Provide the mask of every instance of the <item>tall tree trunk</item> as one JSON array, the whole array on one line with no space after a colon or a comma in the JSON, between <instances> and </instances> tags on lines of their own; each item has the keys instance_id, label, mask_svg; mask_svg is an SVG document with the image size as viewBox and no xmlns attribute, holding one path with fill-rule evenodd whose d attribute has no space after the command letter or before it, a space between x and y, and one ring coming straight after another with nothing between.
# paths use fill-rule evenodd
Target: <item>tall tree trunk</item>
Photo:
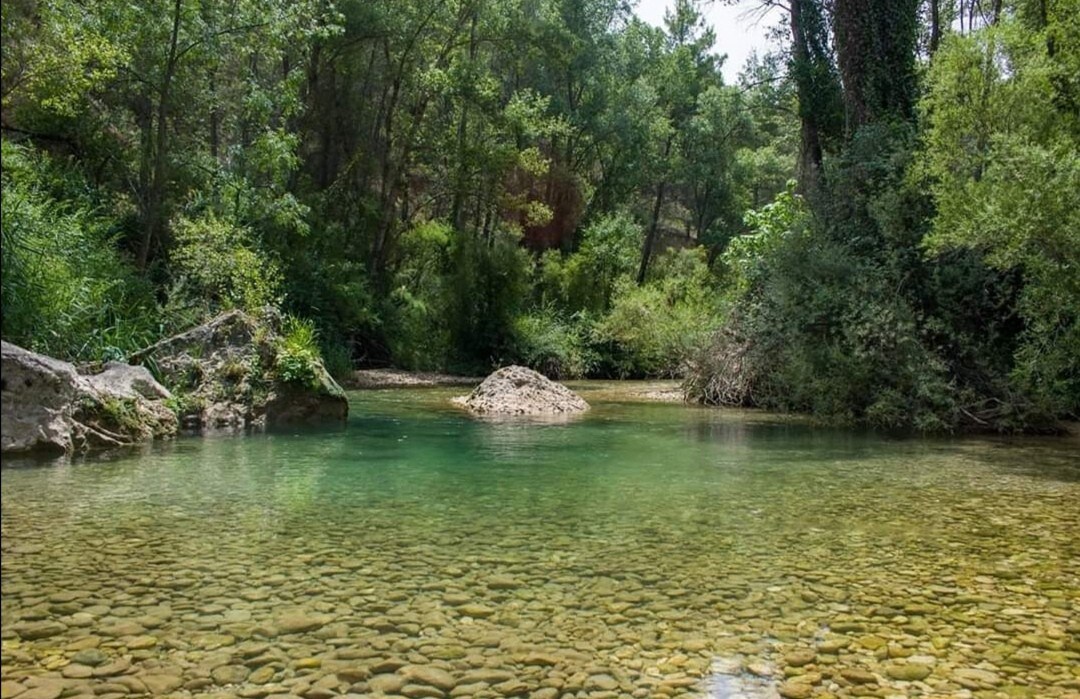
<instances>
[{"instance_id":1,"label":"tall tree trunk","mask_svg":"<svg viewBox=\"0 0 1080 699\"><path fill-rule=\"evenodd\" d=\"M812 191L817 187L823 159L822 137L817 116L811 106L814 102L813 92L817 87L812 79L813 68L805 17L807 10L806 4L814 0L791 0L790 13L790 24L796 87L800 106L800 146L797 173L801 191L807 192Z\"/></svg>"},{"instance_id":2,"label":"tall tree trunk","mask_svg":"<svg viewBox=\"0 0 1080 699\"><path fill-rule=\"evenodd\" d=\"M918 23L918 0L833 0L833 27L843 88L847 137L863 125L886 118L910 119L913 115L916 92L916 74L915 65Z\"/></svg>"},{"instance_id":3,"label":"tall tree trunk","mask_svg":"<svg viewBox=\"0 0 1080 699\"><path fill-rule=\"evenodd\" d=\"M930 4L930 44L929 48L931 56L936 53L940 45L942 34L941 24L940 5L941 0L929 0Z\"/></svg>"},{"instance_id":4,"label":"tall tree trunk","mask_svg":"<svg viewBox=\"0 0 1080 699\"><path fill-rule=\"evenodd\" d=\"M469 104L467 99L463 98L457 134L458 143L457 154L458 159L450 217L454 228L458 230L462 227L463 220L463 203L465 196L468 172L467 153L467 131L469 111ZM472 14L469 47L469 54L470 69L474 64L476 56L477 46L476 30L477 26L477 10L474 9Z\"/></svg>"},{"instance_id":5,"label":"tall tree trunk","mask_svg":"<svg viewBox=\"0 0 1080 699\"><path fill-rule=\"evenodd\" d=\"M666 174L660 181L658 185L652 213L650 225L643 243L640 263L636 281L639 286L645 282L648 269L655 245L655 241L658 233L659 221L667 185L667 179ZM668 137L665 144L663 159L665 165L670 153L674 139L674 133Z\"/></svg>"},{"instance_id":6,"label":"tall tree trunk","mask_svg":"<svg viewBox=\"0 0 1080 699\"><path fill-rule=\"evenodd\" d=\"M160 239L164 226L164 202L166 187L168 147L168 122L172 83L175 76L178 60L178 41L181 18L182 0L174 0L172 24L169 50L160 90L156 120L156 131L154 141L153 166L144 219L144 234L136 260L138 268L144 270L148 263L152 246Z\"/></svg>"}]
</instances>

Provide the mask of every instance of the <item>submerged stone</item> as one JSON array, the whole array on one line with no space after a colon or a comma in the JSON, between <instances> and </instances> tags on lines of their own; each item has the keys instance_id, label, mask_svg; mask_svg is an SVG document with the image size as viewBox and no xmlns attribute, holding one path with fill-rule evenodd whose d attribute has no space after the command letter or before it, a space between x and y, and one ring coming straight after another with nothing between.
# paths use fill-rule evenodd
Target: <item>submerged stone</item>
<instances>
[{"instance_id":1,"label":"submerged stone","mask_svg":"<svg viewBox=\"0 0 1080 699\"><path fill-rule=\"evenodd\" d=\"M906 663L885 665L884 673L891 678L902 681L920 681L925 679L932 673L932 668L926 665L918 663L910 662Z\"/></svg>"},{"instance_id":2,"label":"submerged stone","mask_svg":"<svg viewBox=\"0 0 1080 699\"><path fill-rule=\"evenodd\" d=\"M26 640L35 640L44 639L64 633L68 628L65 624L55 621L36 621L32 622L25 622L14 626L13 629L20 637Z\"/></svg>"}]
</instances>

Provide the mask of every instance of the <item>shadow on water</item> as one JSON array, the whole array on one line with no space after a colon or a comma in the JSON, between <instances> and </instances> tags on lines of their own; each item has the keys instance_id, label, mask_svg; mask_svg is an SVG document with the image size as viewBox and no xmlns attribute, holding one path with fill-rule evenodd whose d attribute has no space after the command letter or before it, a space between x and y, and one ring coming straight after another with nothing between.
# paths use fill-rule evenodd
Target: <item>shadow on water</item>
<instances>
[{"instance_id":1,"label":"shadow on water","mask_svg":"<svg viewBox=\"0 0 1080 699\"><path fill-rule=\"evenodd\" d=\"M1005 475L1070 483L1080 483L1080 438L1046 436L1042 437L996 437L958 441L949 447L951 452Z\"/></svg>"}]
</instances>

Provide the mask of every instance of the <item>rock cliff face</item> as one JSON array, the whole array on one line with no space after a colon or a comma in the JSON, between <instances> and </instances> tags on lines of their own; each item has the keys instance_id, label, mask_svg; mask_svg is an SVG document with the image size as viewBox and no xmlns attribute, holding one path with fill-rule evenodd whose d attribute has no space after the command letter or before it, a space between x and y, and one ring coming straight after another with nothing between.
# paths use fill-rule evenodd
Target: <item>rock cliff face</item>
<instances>
[{"instance_id":1,"label":"rock cliff face","mask_svg":"<svg viewBox=\"0 0 1080 699\"><path fill-rule=\"evenodd\" d=\"M92 449L131 445L174 434L177 429L177 417L167 402L172 396L145 368L110 362L99 374L82 375L69 363L38 354L2 341L2 366L0 370L0 422L2 426L0 449L4 453L40 452L69 453Z\"/></svg>"},{"instance_id":2,"label":"rock cliff face","mask_svg":"<svg viewBox=\"0 0 1080 699\"><path fill-rule=\"evenodd\" d=\"M289 424L344 421L348 412L347 397L316 356L306 360L302 378L283 379L279 370L281 356L280 319L272 310L258 318L240 311L230 311L188 331L161 341L131 356L131 361L151 367L177 395L183 426L190 429L242 428Z\"/></svg>"},{"instance_id":3,"label":"rock cliff face","mask_svg":"<svg viewBox=\"0 0 1080 699\"><path fill-rule=\"evenodd\" d=\"M488 376L470 395L454 400L476 414L499 415L554 415L579 413L589 409L588 403L566 386L552 381L537 372L521 366L508 366L500 369Z\"/></svg>"}]
</instances>

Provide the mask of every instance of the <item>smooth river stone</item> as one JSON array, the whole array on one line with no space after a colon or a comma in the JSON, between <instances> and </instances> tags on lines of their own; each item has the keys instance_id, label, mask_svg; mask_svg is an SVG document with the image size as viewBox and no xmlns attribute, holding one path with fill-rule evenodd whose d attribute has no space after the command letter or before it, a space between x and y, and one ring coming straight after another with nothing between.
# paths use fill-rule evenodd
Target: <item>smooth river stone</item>
<instances>
[{"instance_id":1,"label":"smooth river stone","mask_svg":"<svg viewBox=\"0 0 1080 699\"><path fill-rule=\"evenodd\" d=\"M0 682L0 699L12 699L26 691L26 687L18 682L7 680Z\"/></svg>"},{"instance_id":2,"label":"smooth river stone","mask_svg":"<svg viewBox=\"0 0 1080 699\"><path fill-rule=\"evenodd\" d=\"M854 684L873 684L877 683L877 679L875 675L867 670L856 668L847 668L840 671L841 677Z\"/></svg>"},{"instance_id":3,"label":"smooth river stone","mask_svg":"<svg viewBox=\"0 0 1080 699\"><path fill-rule=\"evenodd\" d=\"M146 635L134 637L126 641L126 646L132 650L138 650L150 648L156 646L158 642L157 637Z\"/></svg>"},{"instance_id":4,"label":"smooth river stone","mask_svg":"<svg viewBox=\"0 0 1080 699\"><path fill-rule=\"evenodd\" d=\"M249 669L242 665L223 665L212 669L211 676L217 685L226 685L239 684L245 681L249 674Z\"/></svg>"},{"instance_id":5,"label":"smooth river stone","mask_svg":"<svg viewBox=\"0 0 1080 699\"><path fill-rule=\"evenodd\" d=\"M608 674L595 674L587 677L584 685L586 690L590 690L613 691L618 689L619 685L618 681Z\"/></svg>"},{"instance_id":6,"label":"smooth river stone","mask_svg":"<svg viewBox=\"0 0 1080 699\"><path fill-rule=\"evenodd\" d=\"M417 684L407 684L398 692L402 695L411 699L442 699L446 696L446 692L433 686ZM309 695L305 694L305 699L311 699Z\"/></svg>"},{"instance_id":7,"label":"smooth river stone","mask_svg":"<svg viewBox=\"0 0 1080 699\"><path fill-rule=\"evenodd\" d=\"M55 636L64 633L68 628L65 624L55 621L45 620L47 621L33 621L16 624L13 629L23 640L39 640Z\"/></svg>"},{"instance_id":8,"label":"smooth river stone","mask_svg":"<svg viewBox=\"0 0 1080 699\"><path fill-rule=\"evenodd\" d=\"M493 608L482 604L475 603L471 603L456 607L456 611L462 615L477 618L484 618L492 616L497 611Z\"/></svg>"},{"instance_id":9,"label":"smooth river stone","mask_svg":"<svg viewBox=\"0 0 1080 699\"><path fill-rule=\"evenodd\" d=\"M986 686L998 686L1002 681L1000 676L990 671L974 668L962 668L954 671L952 674L953 679L962 685L970 689L976 689Z\"/></svg>"},{"instance_id":10,"label":"smooth river stone","mask_svg":"<svg viewBox=\"0 0 1080 699\"><path fill-rule=\"evenodd\" d=\"M123 621L104 625L99 628L98 633L103 636L112 637L137 636L143 634L147 630L140 624L133 621Z\"/></svg>"},{"instance_id":11,"label":"smooth river stone","mask_svg":"<svg viewBox=\"0 0 1080 699\"><path fill-rule=\"evenodd\" d=\"M457 606L468 603L472 600L472 597L463 593L446 593L442 598L443 602L452 606Z\"/></svg>"},{"instance_id":12,"label":"smooth river stone","mask_svg":"<svg viewBox=\"0 0 1080 699\"><path fill-rule=\"evenodd\" d=\"M787 653L784 657L784 661L788 666L795 667L801 667L813 663L816 658L816 653L809 650L798 650Z\"/></svg>"},{"instance_id":13,"label":"smooth river stone","mask_svg":"<svg viewBox=\"0 0 1080 699\"><path fill-rule=\"evenodd\" d=\"M248 676L247 681L253 684L262 685L266 684L272 681L276 673L275 669L269 666L264 666L255 670Z\"/></svg>"},{"instance_id":14,"label":"smooth river stone","mask_svg":"<svg viewBox=\"0 0 1080 699\"><path fill-rule=\"evenodd\" d=\"M274 621L279 634L291 634L311 632L319 629L326 625L330 621L329 617L318 615L313 615L302 613L291 613L279 617Z\"/></svg>"},{"instance_id":15,"label":"smooth river stone","mask_svg":"<svg viewBox=\"0 0 1080 699\"><path fill-rule=\"evenodd\" d=\"M72 662L88 666L95 667L103 664L108 661L109 657L106 653L96 648L87 648L74 653L71 657Z\"/></svg>"},{"instance_id":16,"label":"smooth river stone","mask_svg":"<svg viewBox=\"0 0 1080 699\"><path fill-rule=\"evenodd\" d=\"M65 617L65 621L69 626L80 627L90 626L95 622L96 618L94 615L83 612L77 612L68 617Z\"/></svg>"},{"instance_id":17,"label":"smooth river stone","mask_svg":"<svg viewBox=\"0 0 1080 699\"><path fill-rule=\"evenodd\" d=\"M170 693L182 686L183 681L179 676L164 674L146 674L139 677L152 695L161 695Z\"/></svg>"},{"instance_id":18,"label":"smooth river stone","mask_svg":"<svg viewBox=\"0 0 1080 699\"><path fill-rule=\"evenodd\" d=\"M59 699L63 691L63 687L58 683L51 683L44 685L28 689L19 695L20 699Z\"/></svg>"},{"instance_id":19,"label":"smooth river stone","mask_svg":"<svg viewBox=\"0 0 1080 699\"><path fill-rule=\"evenodd\" d=\"M90 679L93 675L93 668L85 665L77 664L71 664L64 666L61 670L61 675L66 678L73 679Z\"/></svg>"},{"instance_id":20,"label":"smooth river stone","mask_svg":"<svg viewBox=\"0 0 1080 699\"><path fill-rule=\"evenodd\" d=\"M114 660L113 661L95 668L93 673L95 677L109 677L125 673L131 668L131 660L125 656Z\"/></svg>"},{"instance_id":21,"label":"smooth river stone","mask_svg":"<svg viewBox=\"0 0 1080 699\"><path fill-rule=\"evenodd\" d=\"M432 686L447 691L452 689L456 684L454 677L447 671L433 666L421 665L414 665L403 668L402 673L407 679L413 682Z\"/></svg>"},{"instance_id":22,"label":"smooth river stone","mask_svg":"<svg viewBox=\"0 0 1080 699\"><path fill-rule=\"evenodd\" d=\"M395 673L399 669L408 665L408 662L399 658L385 658L372 664L370 668L371 672L375 675Z\"/></svg>"},{"instance_id":23,"label":"smooth river stone","mask_svg":"<svg viewBox=\"0 0 1080 699\"><path fill-rule=\"evenodd\" d=\"M406 681L404 677L396 674L376 674L367 681L368 686L373 692L385 694L396 694L405 685Z\"/></svg>"},{"instance_id":24,"label":"smooth river stone","mask_svg":"<svg viewBox=\"0 0 1080 699\"><path fill-rule=\"evenodd\" d=\"M476 669L467 671L462 678L462 684L469 684L481 682L488 684L495 684L507 681L514 678L514 674L508 671L494 668L478 668Z\"/></svg>"},{"instance_id":25,"label":"smooth river stone","mask_svg":"<svg viewBox=\"0 0 1080 699\"><path fill-rule=\"evenodd\" d=\"M488 578L486 582L488 588L495 590L510 590L519 588L523 586L523 582L507 575L496 575Z\"/></svg>"},{"instance_id":26,"label":"smooth river stone","mask_svg":"<svg viewBox=\"0 0 1080 699\"><path fill-rule=\"evenodd\" d=\"M786 699L808 699L812 696L813 688L808 684L797 682L788 682L780 686L777 690L780 696Z\"/></svg>"},{"instance_id":27,"label":"smooth river stone","mask_svg":"<svg viewBox=\"0 0 1080 699\"><path fill-rule=\"evenodd\" d=\"M920 681L925 679L931 674L932 670L929 666L918 663L908 662L909 663L885 665L884 671L887 676L893 679L901 681Z\"/></svg>"}]
</instances>

